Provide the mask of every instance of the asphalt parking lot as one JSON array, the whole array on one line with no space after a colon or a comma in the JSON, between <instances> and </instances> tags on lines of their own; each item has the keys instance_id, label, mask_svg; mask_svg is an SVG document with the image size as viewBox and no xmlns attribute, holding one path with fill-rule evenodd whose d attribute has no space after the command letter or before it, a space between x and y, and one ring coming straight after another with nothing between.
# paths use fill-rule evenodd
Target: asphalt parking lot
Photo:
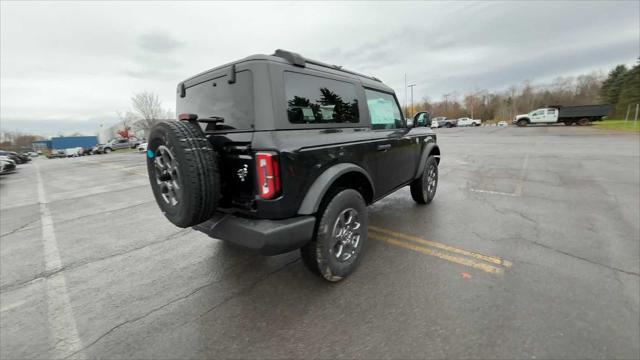
<instances>
[{"instance_id":1,"label":"asphalt parking lot","mask_svg":"<svg viewBox=\"0 0 640 360\"><path fill-rule=\"evenodd\" d=\"M567 358L640 358L640 136L578 127L553 126L522 128L460 128L436 130L442 153L438 194L432 204L423 208L414 204L406 188L370 207L370 238L363 260L355 274L337 284L327 283L305 269L297 252L271 257L258 256L188 229L176 228L161 215L148 186L143 154L131 153L56 160L39 159L0 179L1 212L0 267L0 358L13 358Z\"/></svg>"}]
</instances>

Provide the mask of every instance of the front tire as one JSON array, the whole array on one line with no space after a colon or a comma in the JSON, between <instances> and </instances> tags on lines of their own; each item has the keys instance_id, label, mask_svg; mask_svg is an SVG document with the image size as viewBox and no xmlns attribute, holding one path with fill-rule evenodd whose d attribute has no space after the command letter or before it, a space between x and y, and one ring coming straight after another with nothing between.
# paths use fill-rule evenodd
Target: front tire
<instances>
[{"instance_id":1,"label":"front tire","mask_svg":"<svg viewBox=\"0 0 640 360\"><path fill-rule=\"evenodd\" d=\"M368 215L365 201L361 194L353 189L346 189L337 193L322 209L318 214L318 223L315 233L314 239L301 249L301 254L305 266L328 281L336 282L341 280L353 272L359 263L361 258L362 252L368 237Z\"/></svg>"},{"instance_id":2,"label":"front tire","mask_svg":"<svg viewBox=\"0 0 640 360\"><path fill-rule=\"evenodd\" d=\"M526 127L528 125L528 121L523 119L519 120L518 120L516 124L518 125L516 126L522 127Z\"/></svg>"},{"instance_id":3,"label":"front tire","mask_svg":"<svg viewBox=\"0 0 640 360\"><path fill-rule=\"evenodd\" d=\"M104 154L108 154L112 152L112 149L110 148L105 148L103 151Z\"/></svg>"},{"instance_id":4,"label":"front tire","mask_svg":"<svg viewBox=\"0 0 640 360\"><path fill-rule=\"evenodd\" d=\"M423 174L417 179L410 184L411 196L415 202L422 205L430 203L435 196L437 188L438 178L438 167L437 160L434 156L429 156L426 162Z\"/></svg>"}]
</instances>

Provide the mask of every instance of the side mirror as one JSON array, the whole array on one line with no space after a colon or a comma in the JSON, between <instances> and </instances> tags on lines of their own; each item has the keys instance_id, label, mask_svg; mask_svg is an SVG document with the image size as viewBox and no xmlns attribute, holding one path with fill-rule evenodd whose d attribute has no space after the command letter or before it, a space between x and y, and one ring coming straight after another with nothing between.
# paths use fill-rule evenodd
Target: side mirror
<instances>
[{"instance_id":1,"label":"side mirror","mask_svg":"<svg viewBox=\"0 0 640 360\"><path fill-rule=\"evenodd\" d=\"M431 121L430 114L427 112L418 112L414 117L413 122L416 127L428 127L431 125Z\"/></svg>"}]
</instances>

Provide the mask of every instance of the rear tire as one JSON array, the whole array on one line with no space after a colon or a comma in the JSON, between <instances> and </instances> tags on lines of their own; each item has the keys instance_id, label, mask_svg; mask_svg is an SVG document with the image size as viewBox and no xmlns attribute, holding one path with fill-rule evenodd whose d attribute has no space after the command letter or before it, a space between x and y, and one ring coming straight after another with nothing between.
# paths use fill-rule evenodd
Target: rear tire
<instances>
[{"instance_id":1,"label":"rear tire","mask_svg":"<svg viewBox=\"0 0 640 360\"><path fill-rule=\"evenodd\" d=\"M411 196L415 202L422 205L430 203L435 196L438 182L438 167L437 160L434 156L429 156L426 162L424 171L420 177L412 182L410 185Z\"/></svg>"},{"instance_id":2,"label":"rear tire","mask_svg":"<svg viewBox=\"0 0 640 360\"><path fill-rule=\"evenodd\" d=\"M359 263L362 256L362 252L368 237L368 215L365 200L359 192L353 189L345 189L340 191L327 202L318 213L318 221L313 240L301 248L302 259L306 267L313 272L323 277L327 281L336 282L341 280L353 272Z\"/></svg>"},{"instance_id":3,"label":"rear tire","mask_svg":"<svg viewBox=\"0 0 640 360\"><path fill-rule=\"evenodd\" d=\"M451 128L453 125L450 123L446 123L445 127L447 128Z\"/></svg>"},{"instance_id":4,"label":"rear tire","mask_svg":"<svg viewBox=\"0 0 640 360\"><path fill-rule=\"evenodd\" d=\"M579 119L578 122L577 122L579 126L586 126L590 124L590 119L586 118L583 118Z\"/></svg>"},{"instance_id":5,"label":"rear tire","mask_svg":"<svg viewBox=\"0 0 640 360\"><path fill-rule=\"evenodd\" d=\"M152 129L149 137L147 155L147 167L150 183L157 203L167 219L177 226L184 228L196 225L210 219L213 215L220 197L220 178L217 160L217 155L197 124L174 121L165 121L157 124Z\"/></svg>"}]
</instances>

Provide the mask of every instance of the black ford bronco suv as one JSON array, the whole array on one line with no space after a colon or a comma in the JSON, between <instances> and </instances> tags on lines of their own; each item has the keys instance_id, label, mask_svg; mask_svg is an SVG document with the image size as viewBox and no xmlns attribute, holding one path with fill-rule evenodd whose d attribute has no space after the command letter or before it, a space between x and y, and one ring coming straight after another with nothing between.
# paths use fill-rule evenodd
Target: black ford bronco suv
<instances>
[{"instance_id":1,"label":"black ford bronco suv","mask_svg":"<svg viewBox=\"0 0 640 360\"><path fill-rule=\"evenodd\" d=\"M367 240L368 217L367 206L404 186L410 186L412 198L419 204L428 204L433 198L437 188L440 153L434 133L416 118L412 127L408 127L393 90L375 78L309 59L288 51L277 50L272 56L256 55L203 72L180 83L177 88L177 121L162 122L153 127L149 137L147 156L148 173L155 199L168 220L180 227L192 227L215 238L241 245L267 255L279 254L300 248L305 265L329 281L338 281L352 272L358 263Z\"/></svg>"}]
</instances>

